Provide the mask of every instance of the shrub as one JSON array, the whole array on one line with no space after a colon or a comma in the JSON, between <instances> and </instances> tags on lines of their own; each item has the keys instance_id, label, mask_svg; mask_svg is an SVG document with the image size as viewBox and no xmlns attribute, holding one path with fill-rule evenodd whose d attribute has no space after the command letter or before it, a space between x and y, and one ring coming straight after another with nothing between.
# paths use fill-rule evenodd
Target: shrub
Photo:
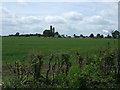
<instances>
[{"instance_id":1,"label":"shrub","mask_svg":"<svg viewBox=\"0 0 120 90\"><path fill-rule=\"evenodd\" d=\"M113 49L109 48L109 49L98 51L101 53L88 57L90 58L83 57L78 53L76 53L76 59L77 63L74 63L70 62L71 55L67 54L68 53L63 53L59 55L50 55L48 59L48 63L46 67L45 66L46 70L43 68L45 65L44 63L45 61L43 57L47 57L41 54L34 54L34 52L31 56L31 62L27 65L23 64L23 62L19 61L15 62L14 66L11 66L11 68L15 75L15 78L10 81L9 83L4 85L5 88L119 88L120 82L119 75L120 77L120 60L118 60L118 56L120 53L120 52L117 48L118 52L115 52L115 49ZM44 71L45 73L42 72Z\"/></svg>"}]
</instances>

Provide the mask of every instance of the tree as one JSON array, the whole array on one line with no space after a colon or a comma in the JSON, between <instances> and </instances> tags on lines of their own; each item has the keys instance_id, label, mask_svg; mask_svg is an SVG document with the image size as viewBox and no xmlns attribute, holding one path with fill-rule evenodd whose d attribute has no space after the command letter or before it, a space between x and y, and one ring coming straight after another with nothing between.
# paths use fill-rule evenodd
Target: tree
<instances>
[{"instance_id":1,"label":"tree","mask_svg":"<svg viewBox=\"0 0 120 90\"><path fill-rule=\"evenodd\" d=\"M96 37L99 38L100 38L101 35L98 33Z\"/></svg>"},{"instance_id":2,"label":"tree","mask_svg":"<svg viewBox=\"0 0 120 90\"><path fill-rule=\"evenodd\" d=\"M81 35L79 36L83 38L84 37L83 34L79 34Z\"/></svg>"},{"instance_id":3,"label":"tree","mask_svg":"<svg viewBox=\"0 0 120 90\"><path fill-rule=\"evenodd\" d=\"M76 37L75 33L73 36Z\"/></svg>"},{"instance_id":4,"label":"tree","mask_svg":"<svg viewBox=\"0 0 120 90\"><path fill-rule=\"evenodd\" d=\"M59 35L59 33L57 32L55 32L55 35Z\"/></svg>"},{"instance_id":5,"label":"tree","mask_svg":"<svg viewBox=\"0 0 120 90\"><path fill-rule=\"evenodd\" d=\"M92 32L89 37L94 38L94 34Z\"/></svg>"},{"instance_id":6,"label":"tree","mask_svg":"<svg viewBox=\"0 0 120 90\"><path fill-rule=\"evenodd\" d=\"M54 35L54 37L61 37L59 33L57 32L55 32Z\"/></svg>"},{"instance_id":7,"label":"tree","mask_svg":"<svg viewBox=\"0 0 120 90\"><path fill-rule=\"evenodd\" d=\"M107 38L112 38L108 33Z\"/></svg>"},{"instance_id":8,"label":"tree","mask_svg":"<svg viewBox=\"0 0 120 90\"><path fill-rule=\"evenodd\" d=\"M60 36L64 38L65 38L65 37L64 33L63 35Z\"/></svg>"},{"instance_id":9,"label":"tree","mask_svg":"<svg viewBox=\"0 0 120 90\"><path fill-rule=\"evenodd\" d=\"M116 30L111 32L113 38L119 38L120 36L120 32Z\"/></svg>"},{"instance_id":10,"label":"tree","mask_svg":"<svg viewBox=\"0 0 120 90\"><path fill-rule=\"evenodd\" d=\"M15 36L19 36L20 33L18 31L15 35Z\"/></svg>"},{"instance_id":11,"label":"tree","mask_svg":"<svg viewBox=\"0 0 120 90\"><path fill-rule=\"evenodd\" d=\"M103 34L99 36L101 37L99 38L104 38Z\"/></svg>"}]
</instances>

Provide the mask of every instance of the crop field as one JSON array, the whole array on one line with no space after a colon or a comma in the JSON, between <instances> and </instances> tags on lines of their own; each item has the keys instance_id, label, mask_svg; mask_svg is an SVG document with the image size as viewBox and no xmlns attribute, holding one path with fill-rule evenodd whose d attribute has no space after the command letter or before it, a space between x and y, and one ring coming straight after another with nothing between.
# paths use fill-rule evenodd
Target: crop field
<instances>
[{"instance_id":1,"label":"crop field","mask_svg":"<svg viewBox=\"0 0 120 90\"><path fill-rule=\"evenodd\" d=\"M118 40L114 39L99 39L83 38L48 38L32 37L3 37L2 40L2 58L3 64L7 62L10 63L14 62L14 61L22 59L26 59L30 52L35 51L39 51L45 54L48 54L62 52L67 52L71 54L77 51L84 54L89 53L87 54L92 54L96 53L98 49L100 49L108 47L108 42L111 48L112 47L118 47Z\"/></svg>"},{"instance_id":2,"label":"crop field","mask_svg":"<svg viewBox=\"0 0 120 90\"><path fill-rule=\"evenodd\" d=\"M2 78L4 85L5 88L24 88L22 87L29 88L80 88L90 88L113 87L115 88L120 86L119 79L118 79L120 75L119 74L118 70L120 69L119 66L118 56L120 52L117 48L118 46L118 40L116 39L109 39L81 38L54 38L32 37L3 37L2 40L2 63L3 61L2 68L3 72L2 73L3 77Z\"/></svg>"}]
</instances>

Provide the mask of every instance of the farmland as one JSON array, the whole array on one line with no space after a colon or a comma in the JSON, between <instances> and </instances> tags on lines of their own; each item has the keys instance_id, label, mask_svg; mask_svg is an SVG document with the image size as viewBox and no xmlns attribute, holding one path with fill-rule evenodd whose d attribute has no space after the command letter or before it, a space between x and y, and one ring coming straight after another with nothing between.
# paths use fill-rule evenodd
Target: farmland
<instances>
[{"instance_id":1,"label":"farmland","mask_svg":"<svg viewBox=\"0 0 120 90\"><path fill-rule=\"evenodd\" d=\"M108 42L109 42L111 47L117 47L118 43L118 40L112 39L91 39L85 38L87 39L73 38L47 38L31 37L3 37L2 40L2 57L3 63L8 62L12 63L13 62L17 60L24 59L26 59L28 55L31 51L39 51L46 54L61 52L68 52L72 54L72 53L77 51L82 53L84 54L88 53L93 54L91 53L96 53L98 49L106 48L108 46Z\"/></svg>"},{"instance_id":2,"label":"farmland","mask_svg":"<svg viewBox=\"0 0 120 90\"><path fill-rule=\"evenodd\" d=\"M6 88L109 88L120 88L120 79L118 79L120 75L119 71L120 69L119 65L120 63L118 57L119 53L120 53L118 49L118 40L116 39L109 39L81 38L54 38L32 37L3 37L2 40L2 57L3 65L2 63L3 68L2 77L5 89Z\"/></svg>"}]
</instances>

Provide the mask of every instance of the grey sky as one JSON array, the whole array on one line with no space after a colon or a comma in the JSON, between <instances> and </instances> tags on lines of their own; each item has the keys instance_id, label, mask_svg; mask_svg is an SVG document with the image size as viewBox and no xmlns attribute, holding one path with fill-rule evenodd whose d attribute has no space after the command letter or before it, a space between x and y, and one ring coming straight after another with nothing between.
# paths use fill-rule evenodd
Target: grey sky
<instances>
[{"instance_id":1,"label":"grey sky","mask_svg":"<svg viewBox=\"0 0 120 90\"><path fill-rule=\"evenodd\" d=\"M60 34L64 34L71 35L75 34L80 35L81 33L85 35L89 35L91 33L95 33L93 34L100 33L106 35L112 31L118 28L118 4L113 2L69 2L63 3L65 2L27 2L23 3L13 2L10 3L6 2L4 3L3 3L1 7L0 7L2 11L2 27L3 35L14 34L17 32L20 32L21 34L30 33L41 33L47 28L49 28L49 25L53 25Z\"/></svg>"}]
</instances>

